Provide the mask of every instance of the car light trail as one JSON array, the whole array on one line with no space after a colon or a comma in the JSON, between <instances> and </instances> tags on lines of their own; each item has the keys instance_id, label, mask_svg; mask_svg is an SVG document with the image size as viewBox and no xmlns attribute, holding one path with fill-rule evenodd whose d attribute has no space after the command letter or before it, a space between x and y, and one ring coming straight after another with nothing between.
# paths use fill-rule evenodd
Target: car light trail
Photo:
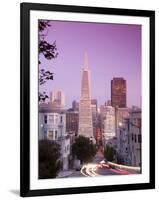
<instances>
[{"instance_id":1,"label":"car light trail","mask_svg":"<svg viewBox=\"0 0 159 200\"><path fill-rule=\"evenodd\" d=\"M117 174L123 175L127 175L131 174L127 171L119 169L111 169L109 170Z\"/></svg>"},{"instance_id":2,"label":"car light trail","mask_svg":"<svg viewBox=\"0 0 159 200\"><path fill-rule=\"evenodd\" d=\"M80 171L82 174L83 175L87 177L88 175L84 173L84 170L86 166L85 164L81 169Z\"/></svg>"},{"instance_id":3,"label":"car light trail","mask_svg":"<svg viewBox=\"0 0 159 200\"><path fill-rule=\"evenodd\" d=\"M116 168L128 170L140 171L140 167L136 167L132 166L122 165L110 162L107 163L111 166L117 167Z\"/></svg>"},{"instance_id":4,"label":"car light trail","mask_svg":"<svg viewBox=\"0 0 159 200\"><path fill-rule=\"evenodd\" d=\"M100 175L96 173L97 165L98 164L86 164L88 165L84 165L81 170L81 172L83 175L89 177L87 176L93 177L98 176Z\"/></svg>"}]
</instances>

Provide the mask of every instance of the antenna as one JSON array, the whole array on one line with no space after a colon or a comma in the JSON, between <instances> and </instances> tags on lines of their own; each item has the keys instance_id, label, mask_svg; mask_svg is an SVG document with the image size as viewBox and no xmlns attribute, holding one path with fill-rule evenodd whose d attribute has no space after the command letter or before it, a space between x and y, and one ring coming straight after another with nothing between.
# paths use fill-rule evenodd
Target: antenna
<instances>
[{"instance_id":1,"label":"antenna","mask_svg":"<svg viewBox=\"0 0 159 200\"><path fill-rule=\"evenodd\" d=\"M84 69L88 69L88 59L87 52L85 52L84 57Z\"/></svg>"}]
</instances>

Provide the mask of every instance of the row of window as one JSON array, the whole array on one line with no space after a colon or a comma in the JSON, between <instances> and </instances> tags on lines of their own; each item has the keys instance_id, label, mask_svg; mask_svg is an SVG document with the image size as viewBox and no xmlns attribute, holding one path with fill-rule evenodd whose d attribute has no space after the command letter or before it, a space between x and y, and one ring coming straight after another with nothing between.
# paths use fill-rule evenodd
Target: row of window
<instances>
[{"instance_id":1,"label":"row of window","mask_svg":"<svg viewBox=\"0 0 159 200\"><path fill-rule=\"evenodd\" d=\"M58 116L52 115L47 115L49 116L45 115L44 116L44 123L46 124L50 123L48 124L53 123L57 124L58 122ZM64 122L63 121L63 117L61 115L60 117L60 123Z\"/></svg>"},{"instance_id":2,"label":"row of window","mask_svg":"<svg viewBox=\"0 0 159 200\"><path fill-rule=\"evenodd\" d=\"M132 133L131 136L131 140L135 142L135 143L139 142L137 143L141 143L141 134L139 134L137 135ZM128 143L129 145L130 138L129 134L128 137ZM122 133L121 132L120 130L120 137Z\"/></svg>"},{"instance_id":3,"label":"row of window","mask_svg":"<svg viewBox=\"0 0 159 200\"><path fill-rule=\"evenodd\" d=\"M132 133L132 141L134 141L135 143L139 142L137 143L141 143L141 134L139 134L137 135Z\"/></svg>"}]
</instances>

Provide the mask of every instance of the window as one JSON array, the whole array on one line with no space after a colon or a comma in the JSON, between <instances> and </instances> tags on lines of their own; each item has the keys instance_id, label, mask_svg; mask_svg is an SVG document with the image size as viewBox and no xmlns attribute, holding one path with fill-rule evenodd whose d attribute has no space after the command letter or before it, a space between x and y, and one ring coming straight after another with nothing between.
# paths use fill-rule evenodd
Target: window
<instances>
[{"instance_id":1,"label":"window","mask_svg":"<svg viewBox=\"0 0 159 200\"><path fill-rule=\"evenodd\" d=\"M141 134L139 134L138 137L138 143L141 143Z\"/></svg>"},{"instance_id":2,"label":"window","mask_svg":"<svg viewBox=\"0 0 159 200\"><path fill-rule=\"evenodd\" d=\"M58 116L56 114L55 119L55 124L58 124Z\"/></svg>"},{"instance_id":3,"label":"window","mask_svg":"<svg viewBox=\"0 0 159 200\"><path fill-rule=\"evenodd\" d=\"M62 115L60 118L60 122L62 123Z\"/></svg>"},{"instance_id":4,"label":"window","mask_svg":"<svg viewBox=\"0 0 159 200\"><path fill-rule=\"evenodd\" d=\"M133 132L132 135L132 142L134 138Z\"/></svg>"},{"instance_id":5,"label":"window","mask_svg":"<svg viewBox=\"0 0 159 200\"><path fill-rule=\"evenodd\" d=\"M127 124L128 126L127 127L129 132L130 128L130 126L129 119Z\"/></svg>"},{"instance_id":6,"label":"window","mask_svg":"<svg viewBox=\"0 0 159 200\"><path fill-rule=\"evenodd\" d=\"M135 137L135 144L137 142L136 138L136 134L134 135Z\"/></svg>"},{"instance_id":7,"label":"window","mask_svg":"<svg viewBox=\"0 0 159 200\"><path fill-rule=\"evenodd\" d=\"M48 131L48 138L49 140L53 140L54 139L53 136L53 131Z\"/></svg>"},{"instance_id":8,"label":"window","mask_svg":"<svg viewBox=\"0 0 159 200\"><path fill-rule=\"evenodd\" d=\"M53 123L54 121L54 116L53 115L49 115L49 123Z\"/></svg>"},{"instance_id":9,"label":"window","mask_svg":"<svg viewBox=\"0 0 159 200\"><path fill-rule=\"evenodd\" d=\"M55 132L55 141L57 138L57 129Z\"/></svg>"},{"instance_id":10,"label":"window","mask_svg":"<svg viewBox=\"0 0 159 200\"><path fill-rule=\"evenodd\" d=\"M45 129L44 134L44 139L47 139L47 133Z\"/></svg>"},{"instance_id":11,"label":"window","mask_svg":"<svg viewBox=\"0 0 159 200\"><path fill-rule=\"evenodd\" d=\"M47 124L47 115L44 115L44 123Z\"/></svg>"}]
</instances>

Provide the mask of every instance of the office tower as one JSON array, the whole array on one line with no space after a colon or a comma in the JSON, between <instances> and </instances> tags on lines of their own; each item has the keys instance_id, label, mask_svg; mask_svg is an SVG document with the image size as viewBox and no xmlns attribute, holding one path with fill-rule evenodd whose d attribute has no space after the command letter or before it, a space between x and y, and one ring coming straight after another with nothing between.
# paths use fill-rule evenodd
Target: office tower
<instances>
[{"instance_id":1,"label":"office tower","mask_svg":"<svg viewBox=\"0 0 159 200\"><path fill-rule=\"evenodd\" d=\"M106 141L110 139L111 139L116 136L115 131L115 108L111 106L106 106L105 109L105 118L103 122L104 126L104 137Z\"/></svg>"},{"instance_id":2,"label":"office tower","mask_svg":"<svg viewBox=\"0 0 159 200\"><path fill-rule=\"evenodd\" d=\"M96 139L97 131L97 121L98 123L97 118L97 99L91 99L91 103L92 115L93 131L93 134Z\"/></svg>"},{"instance_id":3,"label":"office tower","mask_svg":"<svg viewBox=\"0 0 159 200\"><path fill-rule=\"evenodd\" d=\"M124 108L126 107L126 80L123 80L125 79L118 77L120 78L113 78L113 80L111 80L111 106L115 107Z\"/></svg>"},{"instance_id":4,"label":"office tower","mask_svg":"<svg viewBox=\"0 0 159 200\"><path fill-rule=\"evenodd\" d=\"M66 112L66 132L69 133L74 133L76 136L78 132L79 114L77 111L73 111L69 110Z\"/></svg>"},{"instance_id":5,"label":"office tower","mask_svg":"<svg viewBox=\"0 0 159 200\"><path fill-rule=\"evenodd\" d=\"M65 103L65 97L63 92L61 91L57 91L59 90L51 92L50 93L50 102L54 103L53 104L53 108L54 106L56 110L56 108L63 109L64 109Z\"/></svg>"},{"instance_id":6,"label":"office tower","mask_svg":"<svg viewBox=\"0 0 159 200\"><path fill-rule=\"evenodd\" d=\"M79 111L79 101L78 103L75 99L72 103L72 109L75 111Z\"/></svg>"}]
</instances>

